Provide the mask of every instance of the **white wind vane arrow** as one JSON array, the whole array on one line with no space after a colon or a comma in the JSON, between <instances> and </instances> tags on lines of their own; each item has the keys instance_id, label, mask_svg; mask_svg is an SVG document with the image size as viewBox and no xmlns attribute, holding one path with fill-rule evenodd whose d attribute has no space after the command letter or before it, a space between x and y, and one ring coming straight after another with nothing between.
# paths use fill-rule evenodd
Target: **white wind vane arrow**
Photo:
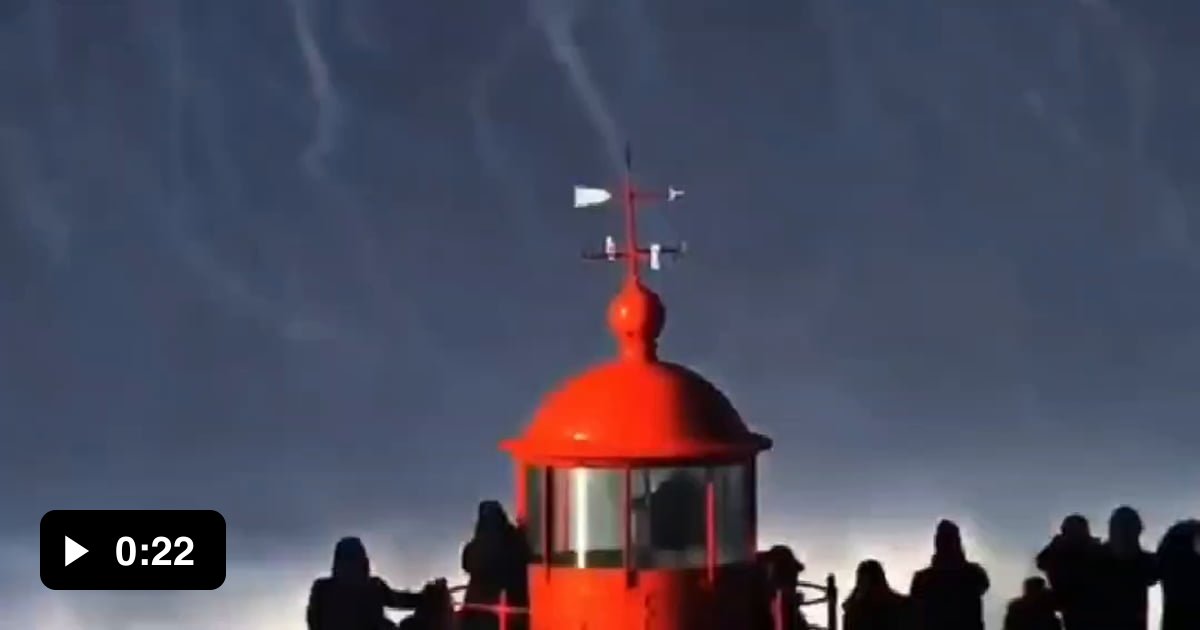
<instances>
[{"instance_id":1,"label":"white wind vane arrow","mask_svg":"<svg viewBox=\"0 0 1200 630\"><path fill-rule=\"evenodd\" d=\"M582 208L600 205L605 203L612 198L611 193L607 190L599 188L594 188L582 186L574 186L574 208Z\"/></svg>"}]
</instances>

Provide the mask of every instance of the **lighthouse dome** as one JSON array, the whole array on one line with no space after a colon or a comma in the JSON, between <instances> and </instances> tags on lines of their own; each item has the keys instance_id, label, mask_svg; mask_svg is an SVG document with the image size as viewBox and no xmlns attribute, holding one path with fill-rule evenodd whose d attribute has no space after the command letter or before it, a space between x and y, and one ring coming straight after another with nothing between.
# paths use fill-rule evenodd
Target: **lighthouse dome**
<instances>
[{"instance_id":1,"label":"lighthouse dome","mask_svg":"<svg viewBox=\"0 0 1200 630\"><path fill-rule=\"evenodd\" d=\"M609 324L620 348L620 357L602 364L568 380L545 397L523 436L505 444L510 451L526 460L569 460L605 464L727 460L740 459L770 447L770 440L749 430L727 397L717 387L687 367L657 360L656 341L666 319L660 298L635 279L631 279L614 299L608 311Z\"/></svg>"}]
</instances>

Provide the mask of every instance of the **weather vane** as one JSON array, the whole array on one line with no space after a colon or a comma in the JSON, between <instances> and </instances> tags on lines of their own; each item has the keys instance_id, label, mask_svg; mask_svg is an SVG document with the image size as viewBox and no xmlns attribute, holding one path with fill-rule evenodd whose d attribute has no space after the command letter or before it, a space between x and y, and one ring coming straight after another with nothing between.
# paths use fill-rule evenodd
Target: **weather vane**
<instances>
[{"instance_id":1,"label":"weather vane","mask_svg":"<svg viewBox=\"0 0 1200 630\"><path fill-rule=\"evenodd\" d=\"M613 236L606 236L603 251L583 252L583 259L610 262L621 260L627 261L629 277L635 280L639 278L641 261L648 261L651 270L660 270L662 256L680 257L686 253L686 242L681 242L677 245L665 246L657 242L651 243L646 247L642 247L637 238L637 214L639 201L661 201L672 202L685 194L683 190L669 186L665 192L642 190L635 186L632 176L632 160L630 146L625 146L625 176L619 193L622 199L625 223L625 245L620 248ZM574 186L574 208L602 206L615 197L608 189L580 186Z\"/></svg>"}]
</instances>

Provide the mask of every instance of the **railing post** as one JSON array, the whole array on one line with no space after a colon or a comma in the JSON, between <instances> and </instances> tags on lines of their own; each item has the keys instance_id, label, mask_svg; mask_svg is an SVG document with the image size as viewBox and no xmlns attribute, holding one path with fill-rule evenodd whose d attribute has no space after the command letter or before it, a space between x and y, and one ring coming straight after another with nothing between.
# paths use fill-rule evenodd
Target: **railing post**
<instances>
[{"instance_id":1,"label":"railing post","mask_svg":"<svg viewBox=\"0 0 1200 630\"><path fill-rule=\"evenodd\" d=\"M839 599L836 581L834 574L830 573L827 577L826 582L826 588L828 623L828 630L838 630L839 626L838 603Z\"/></svg>"},{"instance_id":2,"label":"railing post","mask_svg":"<svg viewBox=\"0 0 1200 630\"><path fill-rule=\"evenodd\" d=\"M508 626L508 619L509 613L507 603L507 596L506 591L502 589L499 596L500 613L499 616L499 630L507 630Z\"/></svg>"},{"instance_id":3,"label":"railing post","mask_svg":"<svg viewBox=\"0 0 1200 630\"><path fill-rule=\"evenodd\" d=\"M772 601L772 615L774 630L785 630L784 622L785 623L783 590L776 588Z\"/></svg>"}]
</instances>

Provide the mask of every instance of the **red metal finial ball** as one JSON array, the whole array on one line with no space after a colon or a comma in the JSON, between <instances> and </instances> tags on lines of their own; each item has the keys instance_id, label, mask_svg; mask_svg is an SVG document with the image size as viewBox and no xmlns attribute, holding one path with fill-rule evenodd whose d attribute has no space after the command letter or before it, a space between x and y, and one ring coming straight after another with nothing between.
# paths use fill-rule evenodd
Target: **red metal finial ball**
<instances>
[{"instance_id":1,"label":"red metal finial ball","mask_svg":"<svg viewBox=\"0 0 1200 630\"><path fill-rule=\"evenodd\" d=\"M610 327L617 340L622 357L635 360L652 360L656 358L657 339L665 323L665 309L659 296L647 288L636 277L628 277L623 287L610 304L608 311L608 319Z\"/></svg>"}]
</instances>

